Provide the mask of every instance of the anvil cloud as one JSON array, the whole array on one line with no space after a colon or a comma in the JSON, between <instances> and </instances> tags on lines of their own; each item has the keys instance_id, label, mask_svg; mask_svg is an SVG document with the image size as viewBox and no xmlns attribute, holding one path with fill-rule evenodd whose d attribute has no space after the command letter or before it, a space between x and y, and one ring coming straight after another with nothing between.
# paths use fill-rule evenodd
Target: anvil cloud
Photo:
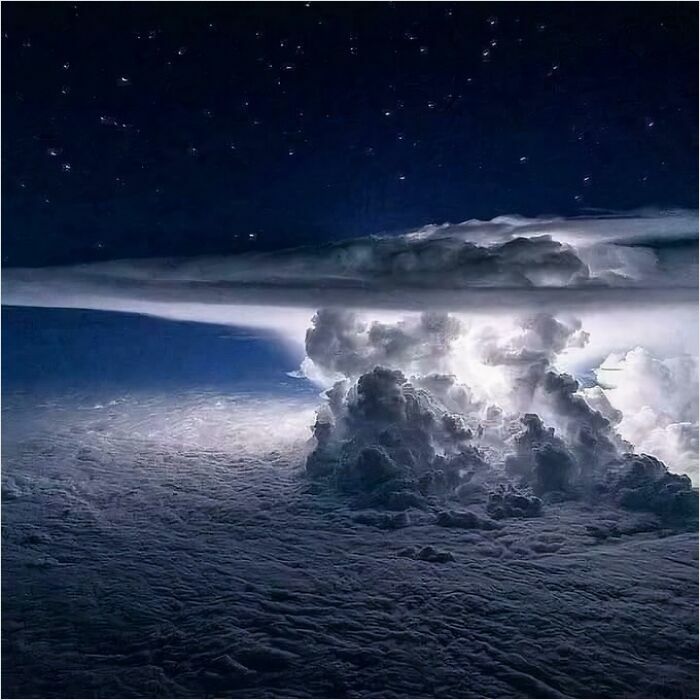
<instances>
[{"instance_id":1,"label":"anvil cloud","mask_svg":"<svg viewBox=\"0 0 700 700\"><path fill-rule=\"evenodd\" d=\"M488 221L469 221L455 225L431 226L402 235L369 237L273 252L187 259L124 260L53 268L7 270L3 277L3 304L79 308L135 312L193 321L241 323L239 307L254 306L316 308L320 305L378 309L466 311L548 309L597 309L601 306L631 308L695 303L697 284L697 215L693 212L650 213L573 219L501 217Z\"/></svg>"}]
</instances>

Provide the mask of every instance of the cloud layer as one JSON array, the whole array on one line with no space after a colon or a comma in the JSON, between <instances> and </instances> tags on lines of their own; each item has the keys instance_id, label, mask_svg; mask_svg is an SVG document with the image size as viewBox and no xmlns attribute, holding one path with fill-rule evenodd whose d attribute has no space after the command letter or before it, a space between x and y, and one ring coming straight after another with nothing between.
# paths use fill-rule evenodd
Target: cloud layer
<instances>
[{"instance_id":1,"label":"cloud layer","mask_svg":"<svg viewBox=\"0 0 700 700\"><path fill-rule=\"evenodd\" d=\"M60 268L6 270L3 276L3 304L72 307L136 312L209 322L221 316L221 308L245 305L318 307L320 296L326 306L410 310L467 310L584 307L695 303L697 284L697 217L693 211L573 219L502 217L487 222L471 221L455 225L432 226L399 236L373 236L306 248L223 257L176 260L128 260Z\"/></svg>"},{"instance_id":2,"label":"cloud layer","mask_svg":"<svg viewBox=\"0 0 700 700\"><path fill-rule=\"evenodd\" d=\"M526 505L511 494L493 493L491 516L468 517L463 507L429 511L352 510L346 497L334 497L299 475L295 431L277 431L281 418L295 424L303 406L272 399L267 409L242 397L170 394L126 396L118 404L97 409L64 395L60 401L30 393L3 403L3 692L6 697L575 697L696 697L698 693L698 601L697 532L656 537L653 515L604 505L546 504L540 517L512 517ZM262 454L248 438L249 431L267 436Z\"/></svg>"},{"instance_id":3,"label":"cloud layer","mask_svg":"<svg viewBox=\"0 0 700 700\"><path fill-rule=\"evenodd\" d=\"M567 221L505 218L269 255L189 261L129 261L51 270L15 270L4 273L4 303L127 311L195 321L294 329L304 335L304 372L327 389L316 415L306 401L203 395L128 396L89 405L23 393L7 406L2 492L7 539L3 546L9 615L3 615L4 682L10 695L22 696L350 696L617 697L697 696L697 494L678 472L697 457L697 359L684 356L670 325L696 326L696 221L688 214ZM585 355L584 371L596 367L585 388L562 367ZM635 347L634 337L670 343L671 355ZM596 310L596 324L570 312L586 306Z\"/></svg>"}]
</instances>

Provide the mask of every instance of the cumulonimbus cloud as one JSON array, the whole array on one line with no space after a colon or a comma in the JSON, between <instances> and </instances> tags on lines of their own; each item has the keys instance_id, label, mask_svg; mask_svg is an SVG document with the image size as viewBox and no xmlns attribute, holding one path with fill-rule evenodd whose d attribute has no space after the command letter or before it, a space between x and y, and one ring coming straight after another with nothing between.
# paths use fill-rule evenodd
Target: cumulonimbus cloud
<instances>
[{"instance_id":1,"label":"cumulonimbus cloud","mask_svg":"<svg viewBox=\"0 0 700 700\"><path fill-rule=\"evenodd\" d=\"M576 378L556 366L563 357L596 346L599 360L583 369L592 372L608 352L633 349L632 325L648 337L650 319L677 318L676 324L697 328L698 225L693 211L568 219L507 217L424 228L401 235L367 237L281 251L189 259L124 260L57 268L7 270L3 277L3 304L78 308L141 313L183 320L285 328L289 315L300 314L306 357L301 370L310 378L332 386L314 428L317 446L309 460L309 472L338 478L350 492L383 483L381 499L401 508L434 491L469 492L479 476L493 486L502 476L537 493L564 492L570 495L603 491L629 505L658 512L692 511L696 505L688 477L670 476L661 461L629 451L645 439L650 418L636 412L633 385L649 374L662 383L674 367L657 358L640 364L633 353L619 362L624 385L587 394ZM650 447L666 449L672 469L689 470L687 462L697 455L697 409L674 405L651 416L659 431ZM591 325L570 313L626 315L622 347L610 321L594 334ZM514 329L505 324L464 326L479 315L519 317ZM403 315L387 321L380 317L389 312Z\"/></svg>"},{"instance_id":2,"label":"cumulonimbus cloud","mask_svg":"<svg viewBox=\"0 0 700 700\"><path fill-rule=\"evenodd\" d=\"M652 511L665 518L694 517L697 512L697 495L688 476L669 473L666 465L649 455L635 453L633 444L625 440L616 427L627 417L611 406L618 397L601 395L605 413L587 401L578 381L557 369L555 363L562 351L588 343L588 335L577 320L568 323L543 312L522 320L516 332L498 334L487 328L471 333L474 346L471 360L481 368L472 375L478 382L490 366L506 380L500 391L482 383L467 384L451 371L450 359L457 353L464 330L457 319L443 312L423 313L419 319L404 319L395 324L367 323L350 311L320 310L306 336L307 363L332 381L313 427L316 446L307 461L307 473L335 485L361 505L399 510L424 507L430 499L440 498L465 503L479 503L491 491L494 515L509 517L497 488L507 483L512 500L517 499L519 517L540 514L540 497L605 499L633 509ZM697 407L694 426L686 424L687 439L694 437L697 458ZM629 383L644 382L644 368ZM656 373L669 377L667 364ZM666 403L683 404L681 396Z\"/></svg>"}]
</instances>

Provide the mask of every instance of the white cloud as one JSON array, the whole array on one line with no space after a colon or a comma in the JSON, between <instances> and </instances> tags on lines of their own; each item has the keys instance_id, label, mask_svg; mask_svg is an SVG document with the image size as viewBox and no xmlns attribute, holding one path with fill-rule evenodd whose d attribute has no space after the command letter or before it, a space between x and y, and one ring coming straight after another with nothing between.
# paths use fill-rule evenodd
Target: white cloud
<instances>
[{"instance_id":1,"label":"white cloud","mask_svg":"<svg viewBox=\"0 0 700 700\"><path fill-rule=\"evenodd\" d=\"M666 462L673 471L688 473L696 482L698 475L698 358L690 355L659 359L640 346L624 353L614 353L608 356L596 371L596 376L602 387L602 392L612 408L621 412L621 419L617 427L622 436L635 445L637 451L654 455Z\"/></svg>"},{"instance_id":2,"label":"white cloud","mask_svg":"<svg viewBox=\"0 0 700 700\"><path fill-rule=\"evenodd\" d=\"M239 322L242 306L315 308L332 306L400 310L441 310L478 312L488 310L545 310L647 307L696 302L697 276L697 222L694 213L677 213L579 219L529 219L502 216L491 221L429 227L401 236L367 237L315 246L273 252L178 260L126 260L59 268L5 270L3 277L4 304L128 311L195 321L224 323Z\"/></svg>"}]
</instances>

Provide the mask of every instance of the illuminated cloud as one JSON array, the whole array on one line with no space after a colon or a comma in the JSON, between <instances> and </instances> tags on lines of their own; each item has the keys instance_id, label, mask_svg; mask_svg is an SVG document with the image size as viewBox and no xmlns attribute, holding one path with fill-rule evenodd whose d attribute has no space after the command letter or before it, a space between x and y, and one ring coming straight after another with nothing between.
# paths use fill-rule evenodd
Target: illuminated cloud
<instances>
[{"instance_id":1,"label":"illuminated cloud","mask_svg":"<svg viewBox=\"0 0 700 700\"><path fill-rule=\"evenodd\" d=\"M471 361L479 365L467 383L462 375L448 374L463 328L452 316L432 312L391 324L367 324L352 312L319 311L306 338L308 360L302 368L316 377L336 378L318 412L314 428L316 447L307 460L307 471L312 477L327 479L359 505L400 510L425 507L434 498L460 499L469 503L496 499L506 483L510 501L522 499L530 513L529 495L570 499L600 499L634 509L651 511L664 518L696 517L698 500L688 477L670 473L664 464L650 456L637 454L616 428L625 417L604 395L590 402L576 379L556 369L557 356L568 348L587 344L588 336L579 321L565 322L543 313L524 319L516 332L499 333L488 326L471 334ZM485 367L497 370L503 383L498 392L480 382ZM697 430L688 429L688 437L697 440ZM683 397L667 400L680 407Z\"/></svg>"},{"instance_id":2,"label":"illuminated cloud","mask_svg":"<svg viewBox=\"0 0 700 700\"><path fill-rule=\"evenodd\" d=\"M645 213L570 219L508 217L428 227L401 235L374 236L281 251L179 260L126 260L59 268L7 270L3 276L3 304L79 308L141 313L182 320L269 328L306 347L302 374L331 389L326 413L341 410L342 418L371 452L358 452L349 462L362 473L391 470L400 463L385 445L375 451L377 435L366 410L404 402L408 423L403 426L425 463L460 445L453 468L464 473L464 438L468 433L509 461L515 473L536 489L562 480L549 472L551 464L571 464L564 482L577 490L601 478L597 469L633 446L666 458L674 469L688 471L697 454L697 406L642 403L630 387L647 382L649 391L660 383L658 366L649 360L642 368L633 353L620 363L625 382L610 390L595 369L609 352L625 353L638 344L661 359L693 351L697 328L697 220L695 212ZM530 412L542 422L542 436L553 428L557 438L530 446L535 423L521 421ZM431 427L420 445L420 426L411 420L429 420ZM328 433L321 419L316 436L323 441ZM665 332L649 334L649 327L659 325ZM468 460L489 461L472 451ZM590 380L587 389L572 375ZM698 377L681 379L695 387Z\"/></svg>"},{"instance_id":3,"label":"illuminated cloud","mask_svg":"<svg viewBox=\"0 0 700 700\"><path fill-rule=\"evenodd\" d=\"M690 355L659 359L643 348L637 347L625 353L616 353L609 355L595 372L601 386L587 391L587 397L603 414L612 416L614 411L618 412L617 429L621 435L635 445L639 451L655 455L677 470L690 474L696 481L698 473L698 358Z\"/></svg>"},{"instance_id":4,"label":"illuminated cloud","mask_svg":"<svg viewBox=\"0 0 700 700\"><path fill-rule=\"evenodd\" d=\"M504 216L487 222L471 221L455 225L433 226L399 236L375 236L273 252L190 259L126 260L58 268L10 269L3 274L3 304L129 311L202 322L237 322L239 306L319 308L335 306L360 309L468 311L550 309L596 309L602 306L632 308L695 303L697 284L697 217L692 211L573 219L528 219Z\"/></svg>"}]
</instances>

